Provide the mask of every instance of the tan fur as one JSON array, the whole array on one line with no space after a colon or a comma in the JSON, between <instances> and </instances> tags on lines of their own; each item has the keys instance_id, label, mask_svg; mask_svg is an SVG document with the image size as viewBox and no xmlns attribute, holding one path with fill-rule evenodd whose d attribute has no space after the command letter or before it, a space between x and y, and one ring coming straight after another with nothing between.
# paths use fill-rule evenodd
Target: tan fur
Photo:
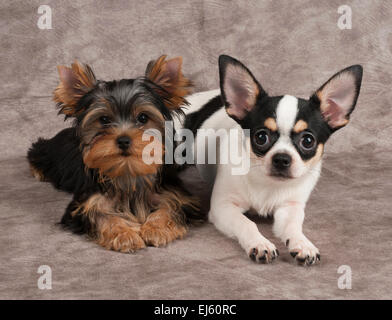
<instances>
[{"instance_id":1,"label":"tan fur","mask_svg":"<svg viewBox=\"0 0 392 320\"><path fill-rule=\"evenodd\" d=\"M173 190L169 191L163 191L162 193L155 195L155 200L158 204L158 210L149 215L146 221L141 228L141 235L147 245L159 246L163 246L176 239L181 238L185 235L187 230L185 222L180 214L181 208L184 206L188 206L196 209L198 205L198 201L193 197L180 194Z\"/></svg>"},{"instance_id":2,"label":"tan fur","mask_svg":"<svg viewBox=\"0 0 392 320\"><path fill-rule=\"evenodd\" d=\"M75 107L80 98L90 90L96 84L96 79L91 69L88 65L82 65L76 59L71 68L64 66L57 66L60 78L60 82L54 93L54 101L60 105L60 113L64 114L68 116L72 116L76 114Z\"/></svg>"},{"instance_id":3,"label":"tan fur","mask_svg":"<svg viewBox=\"0 0 392 320\"><path fill-rule=\"evenodd\" d=\"M155 61L150 62L146 70L146 77L150 80L166 90L170 94L165 98L165 103L168 109L174 110L179 108L187 102L184 97L190 94L192 85L191 81L184 76L181 69L182 65L182 57L177 57L166 61L166 55L163 55ZM165 92L160 92L161 95L165 96Z\"/></svg>"},{"instance_id":4,"label":"tan fur","mask_svg":"<svg viewBox=\"0 0 392 320\"><path fill-rule=\"evenodd\" d=\"M301 132L307 129L308 128L308 124L304 120L301 120L297 121L293 129L294 132L297 133Z\"/></svg>"},{"instance_id":5,"label":"tan fur","mask_svg":"<svg viewBox=\"0 0 392 320\"><path fill-rule=\"evenodd\" d=\"M264 126L272 131L277 131L277 125L275 119L274 119L270 117L266 119L264 123Z\"/></svg>"},{"instance_id":6,"label":"tan fur","mask_svg":"<svg viewBox=\"0 0 392 320\"><path fill-rule=\"evenodd\" d=\"M91 235L96 242L107 249L123 252L133 252L146 246L139 234L140 230L140 224L135 216L125 210L120 200L115 198L111 199L102 194L98 193L91 196L83 203L78 206L71 214L74 216L77 214L86 216L95 228L95 233Z\"/></svg>"},{"instance_id":7,"label":"tan fur","mask_svg":"<svg viewBox=\"0 0 392 320\"><path fill-rule=\"evenodd\" d=\"M317 148L316 154L310 159L305 162L305 165L309 167L311 167L320 161L322 157L324 149L324 145L320 143Z\"/></svg>"},{"instance_id":8,"label":"tan fur","mask_svg":"<svg viewBox=\"0 0 392 320\"><path fill-rule=\"evenodd\" d=\"M94 194L86 201L84 202L82 207L79 210L79 207L77 212L82 213L87 215L91 213L93 214L96 212L114 213L114 205L113 201L108 199L108 198L101 194ZM73 215L76 213L74 210Z\"/></svg>"},{"instance_id":9,"label":"tan fur","mask_svg":"<svg viewBox=\"0 0 392 320\"><path fill-rule=\"evenodd\" d=\"M183 206L187 206L191 207L195 209L197 208L199 204L197 199L191 196L187 196L174 190L168 191L166 190L161 192L158 196L159 198L158 202L160 207L163 208L167 209L172 212L179 212Z\"/></svg>"},{"instance_id":10,"label":"tan fur","mask_svg":"<svg viewBox=\"0 0 392 320\"><path fill-rule=\"evenodd\" d=\"M145 244L143 240L139 234L140 226L131 223L123 218L116 216L103 216L98 220L97 227L97 243L105 248L126 253L131 252L144 248Z\"/></svg>"},{"instance_id":11,"label":"tan fur","mask_svg":"<svg viewBox=\"0 0 392 320\"><path fill-rule=\"evenodd\" d=\"M182 206L196 207L197 203L195 199L189 196L185 196L172 190L164 190L157 194L151 194L151 199L150 210L156 210L151 213L146 211L143 206L133 208L138 211L136 215L130 212L129 205L129 198L123 198L120 196L110 197L105 194L98 193L91 196L77 207L70 215L75 216L76 214L86 216L93 227L94 233L89 235L99 244L108 249L123 252L133 252L139 249L144 248L146 244L158 247L163 246L174 240L185 236L187 230L185 222L181 213Z\"/></svg>"},{"instance_id":12,"label":"tan fur","mask_svg":"<svg viewBox=\"0 0 392 320\"><path fill-rule=\"evenodd\" d=\"M142 225L140 233L142 237L146 244L155 246L156 247L164 246L176 239L181 238L185 235L187 230L185 226L179 223L173 218L173 214L167 209L160 209L149 215L146 222Z\"/></svg>"},{"instance_id":13,"label":"tan fur","mask_svg":"<svg viewBox=\"0 0 392 320\"><path fill-rule=\"evenodd\" d=\"M30 169L31 173L34 177L35 178L40 181L47 181L42 172L34 167L30 164Z\"/></svg>"},{"instance_id":14,"label":"tan fur","mask_svg":"<svg viewBox=\"0 0 392 320\"><path fill-rule=\"evenodd\" d=\"M142 138L144 130L135 128L125 131L114 129L107 130L107 134L97 137L96 140L89 149L85 150L83 159L86 166L90 168L94 168L98 169L102 177L106 176L110 178L121 176L128 174L134 177L139 176L143 176L156 173L161 165L158 163L146 164L143 160L142 155L145 147L153 141L143 141ZM128 156L121 155L121 151L117 146L116 141L118 137L125 134L128 135L132 141ZM161 154L164 154L163 144L158 141L158 139L153 139L154 143L162 150ZM150 156L154 157L153 150Z\"/></svg>"}]
</instances>

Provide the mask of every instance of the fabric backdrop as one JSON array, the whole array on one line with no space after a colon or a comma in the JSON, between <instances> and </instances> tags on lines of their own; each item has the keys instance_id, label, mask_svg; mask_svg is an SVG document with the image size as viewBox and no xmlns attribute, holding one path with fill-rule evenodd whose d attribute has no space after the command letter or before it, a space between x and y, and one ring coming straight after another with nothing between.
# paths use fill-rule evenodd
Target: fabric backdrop
<instances>
[{"instance_id":1,"label":"fabric backdrop","mask_svg":"<svg viewBox=\"0 0 392 320\"><path fill-rule=\"evenodd\" d=\"M388 1L252 1L183 0L165 1L75 1L2 1L0 5L0 243L0 298L23 299L119 298L144 299L160 298L201 299L326 298L330 299L391 298L392 274L391 162L392 158L391 82L392 78L392 2ZM218 88L217 58L224 53L236 57L249 67L269 94L290 94L306 98L338 70L353 64L363 64L364 72L361 94L349 125L332 136L327 144L322 177L307 206L304 231L321 251L322 264L309 268L296 266L284 246L272 236L271 221L260 221L260 229L280 249L281 257L272 265L257 265L252 263L236 242L222 235L210 224L191 229L187 237L164 248L149 248L130 255L107 251L81 237L62 231L57 225L71 196L55 190L48 184L38 182L31 177L25 157L29 145L39 137L50 137L70 123L57 116L51 93L58 83L57 64L70 64L75 58L92 66L98 78L106 80L135 77L143 73L148 61L164 54L184 57L184 73L194 81L197 91ZM38 267L46 264L52 268L52 290L41 290L37 288ZM338 7L345 4L352 8L352 29L342 31L338 26ZM52 11L52 29L42 30L37 27L40 4L49 5ZM352 290L343 290L338 288L338 267L348 265L352 272ZM204 198L204 205L208 207L208 194L195 171L185 172L185 179Z\"/></svg>"}]
</instances>

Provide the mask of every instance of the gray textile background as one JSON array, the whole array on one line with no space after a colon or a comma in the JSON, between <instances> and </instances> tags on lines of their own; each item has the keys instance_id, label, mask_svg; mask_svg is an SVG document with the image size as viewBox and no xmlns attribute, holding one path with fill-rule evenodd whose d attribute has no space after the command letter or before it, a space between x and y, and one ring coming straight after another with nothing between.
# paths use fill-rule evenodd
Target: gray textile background
<instances>
[{"instance_id":1,"label":"gray textile background","mask_svg":"<svg viewBox=\"0 0 392 320\"><path fill-rule=\"evenodd\" d=\"M392 72L392 3L388 1L215 1L175 1L2 1L0 5L0 239L0 298L23 299L69 299L73 298L166 299L294 299L325 298L330 299L391 298L392 275L392 220L390 211L392 188L391 92ZM163 54L184 56L184 73L195 81L196 91L216 88L218 84L217 57L223 53L237 57L249 67L270 94L288 93L306 98L336 71L358 62L365 68L361 94L350 124L333 136L327 145L322 177L308 204L304 231L322 252L322 264L311 268L296 267L282 244L272 236L270 220L259 224L264 234L276 244L281 253L279 260L271 265L257 265L251 262L236 242L225 237L208 224L191 230L184 240L174 242L166 248L149 248L132 255L121 254L105 250L79 236L61 231L57 225L71 196L55 190L48 184L36 182L30 175L25 157L27 147L40 136L50 137L69 124L58 118L50 95L58 80L56 64L69 64L76 58L92 65L98 78L110 80L141 75L148 61ZM53 269L53 289L44 291L37 289L37 268L45 263ZM39 4L50 4L53 14L53 30L40 30L37 26ZM353 13L353 30L339 30L337 8L343 4L351 5ZM339 290L337 268L348 264L352 269L352 290ZM186 173L186 179L209 199L194 171Z\"/></svg>"}]
</instances>

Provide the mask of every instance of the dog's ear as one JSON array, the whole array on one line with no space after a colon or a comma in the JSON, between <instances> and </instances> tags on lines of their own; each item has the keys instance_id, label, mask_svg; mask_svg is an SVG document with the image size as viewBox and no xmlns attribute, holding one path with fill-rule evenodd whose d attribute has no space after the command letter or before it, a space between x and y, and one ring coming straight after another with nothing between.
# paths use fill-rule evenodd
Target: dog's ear
<instances>
[{"instance_id":1,"label":"dog's ear","mask_svg":"<svg viewBox=\"0 0 392 320\"><path fill-rule=\"evenodd\" d=\"M191 92L192 84L190 80L185 77L182 72L182 57L177 57L166 61L166 55L163 55L154 61L150 61L146 69L145 76L151 81L160 87L164 89L164 91L157 91L163 97L165 104L169 110L178 110L182 105L187 104L185 97Z\"/></svg>"},{"instance_id":2,"label":"dog's ear","mask_svg":"<svg viewBox=\"0 0 392 320\"><path fill-rule=\"evenodd\" d=\"M242 121L245 117L252 109L255 105L257 100L260 95L266 95L266 93L247 67L237 60L227 55L221 55L219 58L219 65L220 85L222 98L228 115L238 121Z\"/></svg>"},{"instance_id":3,"label":"dog's ear","mask_svg":"<svg viewBox=\"0 0 392 320\"><path fill-rule=\"evenodd\" d=\"M362 78L363 68L359 65L354 65L342 70L330 78L321 88L317 90L313 97L320 101L320 109L323 117L330 128L334 131L344 126L348 123L350 115L354 109L359 95Z\"/></svg>"},{"instance_id":4,"label":"dog's ear","mask_svg":"<svg viewBox=\"0 0 392 320\"><path fill-rule=\"evenodd\" d=\"M91 90L96 85L96 78L91 68L87 65L83 65L76 61L71 66L71 68L64 66L59 66L57 67L59 74L60 82L54 93L54 100L58 105L60 109L59 113L66 115L65 117L74 116L80 111L76 109L77 104L81 97Z\"/></svg>"}]
</instances>

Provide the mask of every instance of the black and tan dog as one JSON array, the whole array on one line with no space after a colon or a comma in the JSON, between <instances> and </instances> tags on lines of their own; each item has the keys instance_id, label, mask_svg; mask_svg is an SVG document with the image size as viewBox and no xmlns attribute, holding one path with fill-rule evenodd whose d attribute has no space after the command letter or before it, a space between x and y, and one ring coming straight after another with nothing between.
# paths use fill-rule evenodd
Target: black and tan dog
<instances>
[{"instance_id":1,"label":"black and tan dog","mask_svg":"<svg viewBox=\"0 0 392 320\"><path fill-rule=\"evenodd\" d=\"M28 152L28 158L33 174L41 180L51 182L56 188L73 193L74 196L61 221L63 225L77 233L85 233L105 248L123 252L131 252L149 245L161 246L185 235L187 219L197 215L197 206L194 200L183 187L177 175L175 166L157 163L147 164L142 157L143 150L149 142L142 137L150 129L158 130L164 137L165 121L171 121L174 115L182 112L181 107L187 103L184 97L190 92L191 82L183 76L181 69L182 61L180 57L169 60L164 55L148 64L145 76L132 79L123 79L119 81L97 81L90 67L76 62L71 67L59 66L60 83L54 92L54 99L60 109L59 113L74 118L74 124L72 128L65 129L49 140L41 139L34 143ZM165 153L164 138L158 147Z\"/></svg>"}]
</instances>

